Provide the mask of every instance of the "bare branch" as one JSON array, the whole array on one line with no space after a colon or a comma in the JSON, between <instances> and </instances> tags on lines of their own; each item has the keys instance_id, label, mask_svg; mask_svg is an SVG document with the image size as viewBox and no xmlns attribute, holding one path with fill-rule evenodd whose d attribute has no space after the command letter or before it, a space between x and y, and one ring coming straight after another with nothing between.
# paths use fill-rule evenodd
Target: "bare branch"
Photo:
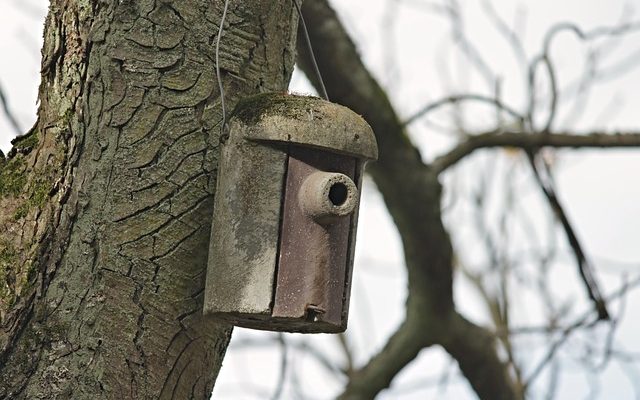
<instances>
[{"instance_id":1,"label":"bare branch","mask_svg":"<svg viewBox=\"0 0 640 400\"><path fill-rule=\"evenodd\" d=\"M616 316L611 320L605 343L605 348L603 352L603 358L599 364L594 368L600 372L602 372L609 364L609 363L614 356L614 348L613 350L615 334L626 311L627 296L622 296L619 308ZM628 291L628 284L626 276L623 279L623 285L622 290L624 294Z\"/></svg>"},{"instance_id":2,"label":"bare branch","mask_svg":"<svg viewBox=\"0 0 640 400\"><path fill-rule=\"evenodd\" d=\"M465 101L475 101L489 104L498 108L498 109L506 112L518 120L524 120L524 116L522 114L505 104L497 98L476 94L462 94L460 95L455 95L446 97L426 105L403 122L403 126L407 126L432 111L443 106L457 103Z\"/></svg>"},{"instance_id":3,"label":"bare branch","mask_svg":"<svg viewBox=\"0 0 640 400\"><path fill-rule=\"evenodd\" d=\"M315 360L329 372L339 377L344 375L344 371L335 364L334 361L327 357L323 352L307 343L306 341L294 340L287 341L287 347L293 349L297 350L311 356ZM235 342L234 349L239 349L253 347L272 347L274 344L281 345L280 340L276 337L272 337L270 338L261 340L251 339L245 339Z\"/></svg>"},{"instance_id":4,"label":"bare branch","mask_svg":"<svg viewBox=\"0 0 640 400\"><path fill-rule=\"evenodd\" d=\"M508 375L508 369L498 357L495 347L495 337L486 330L470 322L456 312L446 325L442 326L443 337L440 343L444 348L458 363L461 370L475 391L481 399L520 399L524 396L514 386L512 380Z\"/></svg>"},{"instance_id":5,"label":"bare branch","mask_svg":"<svg viewBox=\"0 0 640 400\"><path fill-rule=\"evenodd\" d=\"M537 131L534 124L534 118L536 106L536 75L539 63L542 63L545 67L549 78L550 92L550 98L549 111L546 124L542 130L549 130L555 117L559 95L557 87L557 83L554 69L551 62L549 54L545 52L533 59L530 65L528 76L529 100L529 104L527 110L527 120L530 131Z\"/></svg>"},{"instance_id":6,"label":"bare branch","mask_svg":"<svg viewBox=\"0 0 640 400\"><path fill-rule=\"evenodd\" d=\"M521 132L489 132L476 135L472 135L445 154L436 158L430 165L439 173L445 170L475 151L482 148L509 147L520 148L524 150L530 150L543 147L564 148L605 148L640 147L640 132L616 132L612 133L596 132L585 134L577 134L565 132L549 132L546 131L532 134Z\"/></svg>"},{"instance_id":7,"label":"bare branch","mask_svg":"<svg viewBox=\"0 0 640 400\"><path fill-rule=\"evenodd\" d=\"M527 67L527 57L524 48L520 39L514 30L510 28L504 20L500 16L493 6L492 2L489 0L482 0L483 9L487 15L493 22L496 28L510 45L520 65L525 68Z\"/></svg>"},{"instance_id":8,"label":"bare branch","mask_svg":"<svg viewBox=\"0 0 640 400\"><path fill-rule=\"evenodd\" d=\"M277 400L281 398L284 387L285 381L287 374L287 363L288 347L286 342L282 333L278 333L277 338L280 345L281 357L280 373L275 391L271 398L274 400Z\"/></svg>"},{"instance_id":9,"label":"bare branch","mask_svg":"<svg viewBox=\"0 0 640 400\"><path fill-rule=\"evenodd\" d=\"M449 6L448 8L450 20L452 25L452 33L453 39L460 47L463 53L467 58L472 66L474 66L487 82L488 86L492 88L495 84L496 76L494 72L489 65L484 59L481 53L473 43L468 38L465 32L463 19L458 0L448 0Z\"/></svg>"},{"instance_id":10,"label":"bare branch","mask_svg":"<svg viewBox=\"0 0 640 400\"><path fill-rule=\"evenodd\" d=\"M442 4L438 2L429 2L418 0L401 0L399 1L413 8L428 12L434 14L442 14L447 15L451 12L450 7L445 4Z\"/></svg>"},{"instance_id":11,"label":"bare branch","mask_svg":"<svg viewBox=\"0 0 640 400\"><path fill-rule=\"evenodd\" d=\"M16 116L12 112L8 104L8 100L4 91L0 84L0 104L8 120L16 135L17 136L22 135L23 131L18 122Z\"/></svg>"},{"instance_id":12,"label":"bare branch","mask_svg":"<svg viewBox=\"0 0 640 400\"><path fill-rule=\"evenodd\" d=\"M571 323L563 327L555 325L553 326L531 326L515 327L511 328L507 331L503 330L498 330L494 333L496 336L513 335L545 334L555 332L563 332L593 325L594 320L593 315L593 310L589 309L578 317ZM630 290L637 289L640 285L640 275L633 279L625 282L617 289L606 296L606 301L610 303L617 300L622 299L628 294Z\"/></svg>"},{"instance_id":13,"label":"bare branch","mask_svg":"<svg viewBox=\"0 0 640 400\"><path fill-rule=\"evenodd\" d=\"M557 85L557 80L555 70L551 61L550 57L547 53L542 59L543 64L546 66L547 72L549 77L550 91L549 114L545 125L542 131L550 131L556 115L557 111L558 98L560 94Z\"/></svg>"},{"instance_id":14,"label":"bare branch","mask_svg":"<svg viewBox=\"0 0 640 400\"><path fill-rule=\"evenodd\" d=\"M614 37L640 30L640 22L635 22L625 23L610 27L601 27L588 31L584 31L576 24L568 22L559 23L555 25L548 30L545 36L541 53L533 59L529 67L529 75L528 79L529 87L529 102L527 118L531 131L538 131L534 126L533 118L535 113L536 92L535 87L537 68L540 63L544 64L550 80L550 94L549 114L543 130L550 130L557 111L558 97L560 96L555 73L550 54L552 42L560 33L567 32L574 33L581 41L586 42L602 37Z\"/></svg>"},{"instance_id":15,"label":"bare branch","mask_svg":"<svg viewBox=\"0 0 640 400\"><path fill-rule=\"evenodd\" d=\"M348 341L346 333L340 333L336 335L339 342L341 348L345 357L346 364L344 369L346 372L347 376L351 376L354 371L354 364L355 366L354 360L353 353Z\"/></svg>"},{"instance_id":16,"label":"bare branch","mask_svg":"<svg viewBox=\"0 0 640 400\"><path fill-rule=\"evenodd\" d=\"M610 319L605 302L600 293L596 279L593 265L589 262L577 236L559 199L556 193L555 185L551 176L551 172L549 167L539 156L537 150L527 152L528 159L532 168L534 175L539 186L543 192L556 216L560 222L566 234L577 261L581 278L587 289L589 297L594 303L595 307L598 312L598 318L602 320L606 320ZM540 161L544 168L544 177L535 161Z\"/></svg>"},{"instance_id":17,"label":"bare branch","mask_svg":"<svg viewBox=\"0 0 640 400\"><path fill-rule=\"evenodd\" d=\"M384 348L368 362L364 368L354 373L340 399L374 398L379 392L388 387L397 373L413 360L424 347L429 344L424 341L425 336L424 327L412 319L407 318L387 342Z\"/></svg>"},{"instance_id":18,"label":"bare branch","mask_svg":"<svg viewBox=\"0 0 640 400\"><path fill-rule=\"evenodd\" d=\"M545 36L544 42L543 53L548 54L553 39L560 33L568 31L574 33L577 37L583 41L587 41L606 36L616 36L627 33L640 30L640 21L634 21L632 22L626 23L611 27L600 27L587 31L585 31L575 24L570 22L566 22L558 23L549 30Z\"/></svg>"},{"instance_id":19,"label":"bare branch","mask_svg":"<svg viewBox=\"0 0 640 400\"><path fill-rule=\"evenodd\" d=\"M532 382L536 379L546 366L553 359L558 348L568 339L571 334L575 332L580 328L593 326L593 324L598 321L593 319L593 312L589 311L561 330L559 338L551 344L545 356L539 364L533 370L526 382L526 386L530 386ZM637 286L640 282L640 278L636 278L633 282L624 282L622 287L607 297L607 301L611 301L617 298L621 298L623 299L629 288Z\"/></svg>"}]
</instances>

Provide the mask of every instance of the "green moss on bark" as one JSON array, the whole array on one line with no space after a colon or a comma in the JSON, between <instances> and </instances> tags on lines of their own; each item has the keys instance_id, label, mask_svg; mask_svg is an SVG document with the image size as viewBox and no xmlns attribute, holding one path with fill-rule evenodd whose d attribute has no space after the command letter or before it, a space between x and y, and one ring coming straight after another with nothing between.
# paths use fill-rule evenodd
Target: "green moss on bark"
<instances>
[{"instance_id":1,"label":"green moss on bark","mask_svg":"<svg viewBox=\"0 0 640 400\"><path fill-rule=\"evenodd\" d=\"M16 196L20 194L26 184L25 164L23 158L14 158L0 165L0 198L10 196Z\"/></svg>"},{"instance_id":2,"label":"green moss on bark","mask_svg":"<svg viewBox=\"0 0 640 400\"><path fill-rule=\"evenodd\" d=\"M7 305L11 305L15 300L15 296L12 287L14 284L15 278L13 274L13 269L17 260L17 254L14 248L6 242L0 242L0 305L6 306Z\"/></svg>"},{"instance_id":3,"label":"green moss on bark","mask_svg":"<svg viewBox=\"0 0 640 400\"><path fill-rule=\"evenodd\" d=\"M50 174L45 173L34 181L26 188L25 193L27 200L18 207L14 215L14 219L18 220L27 216L30 211L35 208L40 208L44 206L50 194L52 185L48 177Z\"/></svg>"},{"instance_id":4,"label":"green moss on bark","mask_svg":"<svg viewBox=\"0 0 640 400\"><path fill-rule=\"evenodd\" d=\"M27 153L37 146L39 138L37 133L34 129L28 133L22 136L20 136L12 140L13 147L12 151L23 154Z\"/></svg>"},{"instance_id":5,"label":"green moss on bark","mask_svg":"<svg viewBox=\"0 0 640 400\"><path fill-rule=\"evenodd\" d=\"M309 108L325 100L312 96L306 96L292 95L285 93L263 93L257 95L244 98L238 102L232 114L233 117L237 118L248 125L256 123L265 116L272 115L280 115L295 119L307 113Z\"/></svg>"}]
</instances>

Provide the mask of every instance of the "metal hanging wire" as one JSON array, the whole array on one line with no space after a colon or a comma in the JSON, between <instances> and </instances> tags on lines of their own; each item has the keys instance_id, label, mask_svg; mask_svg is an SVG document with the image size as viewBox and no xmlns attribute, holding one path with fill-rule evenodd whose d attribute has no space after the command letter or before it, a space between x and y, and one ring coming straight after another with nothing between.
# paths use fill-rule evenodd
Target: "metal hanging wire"
<instances>
[{"instance_id":1,"label":"metal hanging wire","mask_svg":"<svg viewBox=\"0 0 640 400\"><path fill-rule=\"evenodd\" d=\"M224 24L228 10L229 0L225 0L223 12L220 22L219 27L216 43L215 52L216 74L218 82L220 94L221 101L222 115L221 134L224 135L224 130L226 126L227 118L225 99L224 90L222 81L221 77L219 57L219 51L220 43L222 35L224 28Z\"/></svg>"},{"instance_id":2,"label":"metal hanging wire","mask_svg":"<svg viewBox=\"0 0 640 400\"><path fill-rule=\"evenodd\" d=\"M227 113L224 90L220 69L219 54L220 44L224 28L224 23L226 18L230 0L225 0L223 11L219 25L216 41L215 51L216 77L217 77L220 94L222 113L221 133L224 135L224 131L227 123ZM325 100L329 101L329 99L313 50L310 38L300 5L297 0L292 0L298 13L300 22L301 22L306 43L310 56L313 68L319 84L320 94Z\"/></svg>"},{"instance_id":3,"label":"metal hanging wire","mask_svg":"<svg viewBox=\"0 0 640 400\"><path fill-rule=\"evenodd\" d=\"M306 25L300 6L297 0L292 0L298 12L300 21L302 25L303 31L305 37L305 41L309 52L315 74L316 74L320 88L321 95L325 100L330 101L323 81L322 76L318 67L315 55L312 46L308 31Z\"/></svg>"}]
</instances>

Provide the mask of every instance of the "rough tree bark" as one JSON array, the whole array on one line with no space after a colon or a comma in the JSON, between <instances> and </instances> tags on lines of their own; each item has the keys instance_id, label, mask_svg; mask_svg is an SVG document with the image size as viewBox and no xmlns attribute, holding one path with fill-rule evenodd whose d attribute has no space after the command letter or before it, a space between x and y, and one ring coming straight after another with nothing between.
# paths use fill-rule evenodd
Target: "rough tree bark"
<instances>
[{"instance_id":1,"label":"rough tree bark","mask_svg":"<svg viewBox=\"0 0 640 400\"><path fill-rule=\"evenodd\" d=\"M212 210L221 117L219 93L215 76L215 42L224 1L186 0L52 0L45 27L38 121L29 134L19 139L6 159L0 157L0 399L107 398L209 398L232 328L204 320L200 315ZM293 66L297 19L291 0L261 1L231 1L219 56L229 109L238 98L258 92L286 90Z\"/></svg>"}]
</instances>

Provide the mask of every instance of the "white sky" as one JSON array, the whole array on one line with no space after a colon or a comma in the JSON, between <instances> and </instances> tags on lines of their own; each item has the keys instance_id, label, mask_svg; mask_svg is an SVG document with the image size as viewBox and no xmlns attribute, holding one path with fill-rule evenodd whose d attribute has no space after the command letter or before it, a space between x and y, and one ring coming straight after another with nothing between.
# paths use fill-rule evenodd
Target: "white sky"
<instances>
[{"instance_id":1,"label":"white sky","mask_svg":"<svg viewBox=\"0 0 640 400\"><path fill-rule=\"evenodd\" d=\"M422 105L445 95L464 90L492 94L476 73L471 73L445 43L451 31L447 20L414 6L431 2L418 0L356 0L334 3L367 64L388 90L401 116L408 116ZM562 151L556 178L559 192L585 248L595 261L600 279L608 292L619 285L619 272L637 273L640 262L640 187L636 172L640 166L640 152L619 150L611 151ZM367 179L362 202L348 339L354 347L359 366L379 349L403 318L406 284L399 237L372 182ZM25 132L35 119L42 21L46 12L47 0L0 0L0 84L9 96L10 104ZM585 29L616 24L623 18L640 20L639 2L588 0L547 0L529 1L495 0L495 7L508 23L517 20L529 58L540 49L543 35L551 24L561 21L573 21ZM242 341L275 337L271 334L237 329L213 395L218 399L261 399L269 396L279 374L280 357L278 348L239 347ZM516 158L494 157L500 152L481 152L471 157L446 176L446 199L454 193L464 199L481 174L495 168L497 190L504 184L498 179L512 167L520 190L518 202L532 220L541 243L549 238L544 222L549 215L545 203L531 181L524 164ZM575 127L582 130L640 128L636 111L640 100L640 67L635 72L597 87ZM423 382L439 382L448 362L441 349L423 350L418 359L395 379L390 390L383 392L379 399L475 399L466 382L457 377L455 367L451 367L451 383L444 393L437 384L424 387ZM490 25L477 0L461 0L468 34L503 80L503 98L516 107L524 107L522 76L509 50ZM310 398L327 399L339 392L344 382L336 380L310 358L290 351L289 360L301 374L300 383ZM555 238L566 255L557 265L551 286L559 301L584 295L575 275L575 268L562 234L556 231ZM584 49L570 34L562 34L554 45L551 54L558 67L560 80L567 83L580 69ZM625 367L613 363L601 375L598 399L629 399L635 395ZM470 255L476 251L477 240L467 219L469 206L462 199L447 214L447 224L455 229L454 244ZM640 352L640 326L633 317L640 312L640 296L636 294L629 297L625 319L615 337L623 348ZM427 160L451 146L453 139L438 133L424 122L413 124L411 132ZM595 379L572 367L571 353L562 360L569 367L562 380L557 398L584 398ZM459 308L474 321L486 321L485 311L470 287L459 279L455 288ZM640 49L638 33L610 50L609 66ZM304 338L336 359L340 357L336 338L327 334ZM513 301L523 313L514 317L523 321L535 319L539 311L526 293ZM7 151L13 132L0 111L0 149ZM479 126L492 121L483 108L469 108L470 119ZM298 73L292 81L292 90L310 92L307 81ZM541 357L540 351L523 351L521 356L528 361ZM434 122L447 123L446 112L433 116ZM288 384L282 399L297 398ZM302 340L301 335L286 335L290 340ZM518 247L519 236L513 236L514 247ZM577 302L576 309L584 309L584 302ZM531 398L542 398L538 391ZM390 16L396 14L395 24Z\"/></svg>"}]
</instances>

